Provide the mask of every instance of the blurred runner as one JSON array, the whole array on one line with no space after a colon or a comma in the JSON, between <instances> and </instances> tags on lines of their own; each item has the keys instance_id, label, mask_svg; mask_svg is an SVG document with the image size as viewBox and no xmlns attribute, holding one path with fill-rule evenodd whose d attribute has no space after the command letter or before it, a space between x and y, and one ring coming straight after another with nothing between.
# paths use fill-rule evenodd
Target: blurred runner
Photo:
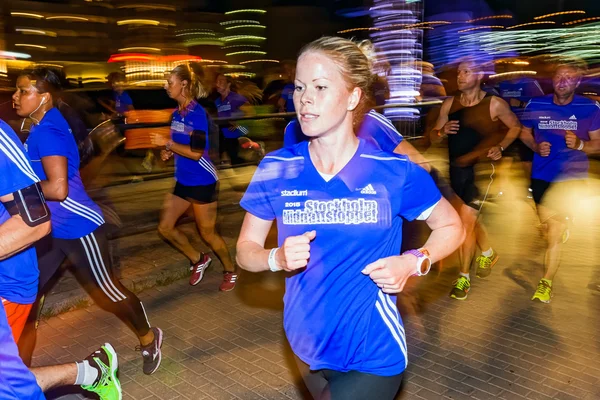
<instances>
[{"instance_id":1,"label":"blurred runner","mask_svg":"<svg viewBox=\"0 0 600 400\"><path fill-rule=\"evenodd\" d=\"M583 69L575 64L565 64L557 67L553 77L554 94L532 99L526 107L524 112L521 138L525 144L535 152L532 168L531 187L539 218L547 238L547 244L544 260L545 273L531 299L550 304L553 293L553 280L559 268L562 244L568 240L573 213L584 190L585 180L588 176L589 162L587 154L596 152L595 145L600 138L600 104L583 96L575 95L575 91L581 81Z\"/></svg>"},{"instance_id":2,"label":"blurred runner","mask_svg":"<svg viewBox=\"0 0 600 400\"><path fill-rule=\"evenodd\" d=\"M426 171L402 156L380 150L372 141L357 137L353 129L369 108L371 72L368 61L357 45L347 39L324 37L307 45L300 52L295 83L294 103L302 130L310 139L267 155L260 164L241 203L247 213L238 239L237 256L241 266L250 271L288 271L284 301L284 328L304 380L313 398L338 400L369 399L392 400L398 392L407 363L406 335L395 303L409 276L427 274L432 263L445 257L457 248L464 235L458 214L440 194ZM400 254L402 218L425 220L433 232L423 247ZM279 248L263 248L273 220L277 220Z\"/></svg>"},{"instance_id":3,"label":"blurred runner","mask_svg":"<svg viewBox=\"0 0 600 400\"><path fill-rule=\"evenodd\" d=\"M225 242L216 230L217 206L219 183L218 175L209 155L211 145L206 111L197 102L197 98L206 96L206 91L197 77L187 65L178 65L168 76L165 88L169 96L178 102L178 109L173 113L170 138L151 133L152 144L166 148L160 152L163 161L175 156L175 175L176 183L173 193L167 195L158 227L159 233L187 257L191 263L190 285L196 285L202 280L205 271L212 261L208 255L198 251L191 245L186 235L176 227L177 221L191 206L200 235L220 260L224 270L223 279L219 287L221 291L232 291L238 281L238 276Z\"/></svg>"},{"instance_id":4,"label":"blurred runner","mask_svg":"<svg viewBox=\"0 0 600 400\"><path fill-rule=\"evenodd\" d=\"M17 89L13 97L17 115L33 119L33 124L24 146L33 162L33 170L41 180L40 184L51 211L52 235L38 244L40 269L39 294L43 295L48 289L47 284L67 257L72 264L74 272L84 287L97 303L105 307L131 325L137 334L144 363L143 368L145 374L152 374L159 367L161 360L162 331L155 327L150 327L144 307L135 294L130 291L115 277L107 237L107 227L99 207L90 199L83 186L79 173L79 156L77 146L66 121L54 106L55 93L60 92L60 81L53 69L38 68L22 72L17 81Z\"/></svg>"},{"instance_id":5,"label":"blurred runner","mask_svg":"<svg viewBox=\"0 0 600 400\"><path fill-rule=\"evenodd\" d=\"M293 100L293 94L295 90L294 77L295 77L296 69L295 63L288 62L284 62L283 67L284 73L286 77L286 83L282 90L281 95L277 103L279 112L295 112Z\"/></svg>"},{"instance_id":6,"label":"blurred runner","mask_svg":"<svg viewBox=\"0 0 600 400\"><path fill-rule=\"evenodd\" d=\"M479 162L500 160L503 151L519 136L521 125L504 100L483 91L480 86L483 78L483 72L473 61L459 63L457 79L459 94L444 101L432 135L432 141L436 136L440 139L447 137L450 167L450 183L453 190L464 203L459 206L459 212L468 235L459 252L460 262L459 278L455 281L449 297L459 300L466 300L470 287L470 267L478 244L482 252L476 259L477 267L477 276L483 278L487 277L498 260L498 255L491 247L484 226L478 217L488 194L493 178L493 171L485 193L480 194L475 182L475 164ZM492 171L496 168L492 162Z\"/></svg>"},{"instance_id":7,"label":"blurred runner","mask_svg":"<svg viewBox=\"0 0 600 400\"><path fill-rule=\"evenodd\" d=\"M36 296L38 284L38 269L35 249L32 244L49 233L51 226L49 210L41 192L40 181L34 170L23 146L15 133L4 121L0 120L0 321L0 398L4 400L36 400L45 398L42 392L58 386L71 385L80 385L85 389L96 393L104 400L112 400L121 399L121 387L117 377L118 361L116 353L110 344L105 345L81 362L28 369L21 359L16 345Z\"/></svg>"}]
</instances>

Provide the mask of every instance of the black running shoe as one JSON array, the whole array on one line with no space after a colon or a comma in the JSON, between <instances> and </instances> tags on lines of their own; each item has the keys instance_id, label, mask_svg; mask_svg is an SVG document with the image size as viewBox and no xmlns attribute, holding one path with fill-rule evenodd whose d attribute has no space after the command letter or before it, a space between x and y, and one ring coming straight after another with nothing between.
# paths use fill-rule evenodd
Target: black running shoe
<instances>
[{"instance_id":1,"label":"black running shoe","mask_svg":"<svg viewBox=\"0 0 600 400\"><path fill-rule=\"evenodd\" d=\"M143 370L144 374L149 375L153 374L159 367L161 362L161 349L163 338L163 333L161 329L154 327L151 328L154 334L154 340L149 345L145 346L137 346L135 350L141 351L143 359Z\"/></svg>"}]
</instances>

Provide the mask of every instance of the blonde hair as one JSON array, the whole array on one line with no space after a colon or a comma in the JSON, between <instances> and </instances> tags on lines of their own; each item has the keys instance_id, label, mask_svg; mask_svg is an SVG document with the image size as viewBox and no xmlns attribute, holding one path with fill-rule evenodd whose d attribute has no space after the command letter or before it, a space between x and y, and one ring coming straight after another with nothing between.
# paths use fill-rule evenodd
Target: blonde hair
<instances>
[{"instance_id":1,"label":"blonde hair","mask_svg":"<svg viewBox=\"0 0 600 400\"><path fill-rule=\"evenodd\" d=\"M374 104L371 88L373 78L371 70L371 63L368 58L357 44L350 40L339 37L326 36L316 40L304 46L301 50L298 57L299 59L303 54L312 52L321 53L327 56L338 66L347 85L348 91L358 87L363 92L354 113L354 123L357 127L362 120L365 114Z\"/></svg>"},{"instance_id":2,"label":"blonde hair","mask_svg":"<svg viewBox=\"0 0 600 400\"><path fill-rule=\"evenodd\" d=\"M203 98L208 96L208 91L206 90L197 74L196 74L188 64L182 64L175 67L171 72L171 74L175 75L182 81L187 81L190 95L192 98L197 99Z\"/></svg>"}]
</instances>

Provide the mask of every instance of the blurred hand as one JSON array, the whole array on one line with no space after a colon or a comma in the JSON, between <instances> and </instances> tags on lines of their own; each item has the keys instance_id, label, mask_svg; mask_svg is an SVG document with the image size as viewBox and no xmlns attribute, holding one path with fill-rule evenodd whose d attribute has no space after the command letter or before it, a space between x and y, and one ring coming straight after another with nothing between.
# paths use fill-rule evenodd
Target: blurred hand
<instances>
[{"instance_id":1,"label":"blurred hand","mask_svg":"<svg viewBox=\"0 0 600 400\"><path fill-rule=\"evenodd\" d=\"M459 121L453 120L447 122L444 126L441 131L443 135L453 134L457 134L460 126Z\"/></svg>"},{"instance_id":2,"label":"blurred hand","mask_svg":"<svg viewBox=\"0 0 600 400\"><path fill-rule=\"evenodd\" d=\"M239 128L239 125L235 123L231 122L230 121L230 126L227 128L232 132L233 132Z\"/></svg>"},{"instance_id":3,"label":"blurred hand","mask_svg":"<svg viewBox=\"0 0 600 400\"><path fill-rule=\"evenodd\" d=\"M411 254L399 256L394 256L380 259L366 266L362 273L369 276L377 286L381 288L384 293L392 294L401 292L403 289L408 279L416 273L417 257Z\"/></svg>"},{"instance_id":4,"label":"blurred hand","mask_svg":"<svg viewBox=\"0 0 600 400\"><path fill-rule=\"evenodd\" d=\"M316 231L312 230L298 236L293 236L286 238L283 245L277 252L275 256L276 265L287 271L292 271L303 268L306 266L310 257L310 243L316 236Z\"/></svg>"},{"instance_id":5,"label":"blurred hand","mask_svg":"<svg viewBox=\"0 0 600 400\"><path fill-rule=\"evenodd\" d=\"M548 142L545 141L538 144L538 154L543 157L547 157L550 153L551 149L551 144Z\"/></svg>"},{"instance_id":6,"label":"blurred hand","mask_svg":"<svg viewBox=\"0 0 600 400\"><path fill-rule=\"evenodd\" d=\"M581 140L576 136L574 132L568 130L567 132L566 130L565 140L567 147L571 149L578 149L581 143Z\"/></svg>"},{"instance_id":7,"label":"blurred hand","mask_svg":"<svg viewBox=\"0 0 600 400\"><path fill-rule=\"evenodd\" d=\"M169 140L165 137L161 135L155 133L151 133L150 136L150 140L153 145L161 147L166 145Z\"/></svg>"},{"instance_id":8,"label":"blurred hand","mask_svg":"<svg viewBox=\"0 0 600 400\"><path fill-rule=\"evenodd\" d=\"M162 161L166 161L170 159L173 155L173 152L171 151L165 150L161 150L160 154L161 158Z\"/></svg>"},{"instance_id":9,"label":"blurred hand","mask_svg":"<svg viewBox=\"0 0 600 400\"><path fill-rule=\"evenodd\" d=\"M487 157L495 161L500 159L502 156L502 151L500 147L501 146L494 146L490 148L487 154Z\"/></svg>"}]
</instances>

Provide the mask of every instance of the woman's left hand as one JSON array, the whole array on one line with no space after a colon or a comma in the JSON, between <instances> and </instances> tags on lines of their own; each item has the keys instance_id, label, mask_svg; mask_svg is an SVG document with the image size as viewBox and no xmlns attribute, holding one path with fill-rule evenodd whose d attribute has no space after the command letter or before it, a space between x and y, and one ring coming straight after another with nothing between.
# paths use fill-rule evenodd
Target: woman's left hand
<instances>
[{"instance_id":1,"label":"woman's left hand","mask_svg":"<svg viewBox=\"0 0 600 400\"><path fill-rule=\"evenodd\" d=\"M370 276L374 283L381 288L384 293L394 294L402 291L408 279L416 273L417 260L416 256L409 254L389 257L380 259L366 266L362 273Z\"/></svg>"},{"instance_id":2,"label":"woman's left hand","mask_svg":"<svg viewBox=\"0 0 600 400\"><path fill-rule=\"evenodd\" d=\"M162 135L154 133L150 133L150 140L153 145L157 146L162 147L166 145L168 141L168 139Z\"/></svg>"}]
</instances>

